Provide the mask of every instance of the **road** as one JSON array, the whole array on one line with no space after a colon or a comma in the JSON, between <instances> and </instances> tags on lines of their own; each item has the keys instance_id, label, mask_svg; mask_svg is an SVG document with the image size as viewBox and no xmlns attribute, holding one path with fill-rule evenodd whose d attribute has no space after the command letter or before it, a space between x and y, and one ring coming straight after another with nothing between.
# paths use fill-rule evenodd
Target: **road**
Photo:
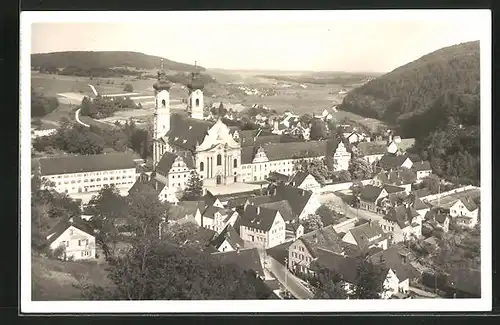
<instances>
[{"instance_id":1,"label":"road","mask_svg":"<svg viewBox=\"0 0 500 325\"><path fill-rule=\"evenodd\" d=\"M90 125L84 123L79 119L79 115L80 109L79 109L75 111L75 118L78 123L86 127L90 127Z\"/></svg>"},{"instance_id":2,"label":"road","mask_svg":"<svg viewBox=\"0 0 500 325\"><path fill-rule=\"evenodd\" d=\"M370 220L379 221L383 219L383 215L378 214L364 210L354 208L346 204L345 205L345 213L347 217L352 218L357 217L360 219Z\"/></svg>"},{"instance_id":3,"label":"road","mask_svg":"<svg viewBox=\"0 0 500 325\"><path fill-rule=\"evenodd\" d=\"M273 273L276 278L295 298L300 299L309 299L313 298L313 293L302 284L298 278L286 270L285 266L280 263L272 257L268 256L268 262L266 265L269 271ZM286 282L285 279L285 272L286 274Z\"/></svg>"},{"instance_id":4,"label":"road","mask_svg":"<svg viewBox=\"0 0 500 325\"><path fill-rule=\"evenodd\" d=\"M98 93L96 89L93 85L89 84L88 85L92 90L95 96L98 96Z\"/></svg>"}]
</instances>

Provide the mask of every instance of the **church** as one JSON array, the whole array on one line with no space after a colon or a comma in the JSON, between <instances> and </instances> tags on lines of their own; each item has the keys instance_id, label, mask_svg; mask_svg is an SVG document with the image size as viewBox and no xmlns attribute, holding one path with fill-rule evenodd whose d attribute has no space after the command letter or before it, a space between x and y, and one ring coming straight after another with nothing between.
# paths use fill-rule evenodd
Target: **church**
<instances>
[{"instance_id":1,"label":"church","mask_svg":"<svg viewBox=\"0 0 500 325\"><path fill-rule=\"evenodd\" d=\"M250 182L264 180L270 172L275 171L291 174L294 161L306 158L324 158L327 150L326 141L318 141L291 143L282 143L262 144L254 143L250 146L244 144L238 133L231 129L219 119L217 122L203 120L204 98L203 91L204 85L198 72L192 72L187 86L188 94L186 110L188 117L170 113L170 90L171 84L162 68L158 73L158 78L153 86L155 93L155 102L153 144L153 160L154 170L150 177L141 175L130 191L141 190L145 186L156 191L160 199L172 202L177 202L181 196L192 171L196 171L205 186L229 185L236 182Z\"/></svg>"}]
</instances>

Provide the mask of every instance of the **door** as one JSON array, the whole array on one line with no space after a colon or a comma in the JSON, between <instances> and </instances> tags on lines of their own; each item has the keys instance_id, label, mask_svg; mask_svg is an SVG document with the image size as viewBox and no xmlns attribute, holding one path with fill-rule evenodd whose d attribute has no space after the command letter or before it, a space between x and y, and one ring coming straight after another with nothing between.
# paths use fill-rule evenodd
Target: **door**
<instances>
[{"instance_id":1,"label":"door","mask_svg":"<svg viewBox=\"0 0 500 325\"><path fill-rule=\"evenodd\" d=\"M219 185L221 184L221 177L222 176L218 175L216 177L216 184Z\"/></svg>"}]
</instances>

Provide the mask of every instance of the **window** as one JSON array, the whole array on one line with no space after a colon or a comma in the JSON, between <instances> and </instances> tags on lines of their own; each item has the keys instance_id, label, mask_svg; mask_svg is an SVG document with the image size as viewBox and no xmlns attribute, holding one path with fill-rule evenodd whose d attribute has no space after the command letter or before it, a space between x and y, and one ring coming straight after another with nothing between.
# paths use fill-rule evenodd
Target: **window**
<instances>
[{"instance_id":1,"label":"window","mask_svg":"<svg viewBox=\"0 0 500 325\"><path fill-rule=\"evenodd\" d=\"M200 171L203 172L204 170L204 163L202 162L200 162Z\"/></svg>"},{"instance_id":2,"label":"window","mask_svg":"<svg viewBox=\"0 0 500 325\"><path fill-rule=\"evenodd\" d=\"M221 154L218 154L217 157L217 166L218 166L222 165L222 158Z\"/></svg>"},{"instance_id":3,"label":"window","mask_svg":"<svg viewBox=\"0 0 500 325\"><path fill-rule=\"evenodd\" d=\"M195 100L195 104L197 108L200 104L200 102L198 98Z\"/></svg>"},{"instance_id":4,"label":"window","mask_svg":"<svg viewBox=\"0 0 500 325\"><path fill-rule=\"evenodd\" d=\"M237 159L234 159L233 163L233 167L236 168L237 168Z\"/></svg>"},{"instance_id":5,"label":"window","mask_svg":"<svg viewBox=\"0 0 500 325\"><path fill-rule=\"evenodd\" d=\"M167 107L166 106L166 102L164 98L161 102L163 108Z\"/></svg>"}]
</instances>

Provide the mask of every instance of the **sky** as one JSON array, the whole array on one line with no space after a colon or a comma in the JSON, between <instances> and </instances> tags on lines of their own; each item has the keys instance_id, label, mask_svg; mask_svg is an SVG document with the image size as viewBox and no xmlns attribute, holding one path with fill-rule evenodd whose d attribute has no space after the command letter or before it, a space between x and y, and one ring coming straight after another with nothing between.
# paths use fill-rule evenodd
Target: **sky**
<instances>
[{"instance_id":1,"label":"sky","mask_svg":"<svg viewBox=\"0 0 500 325\"><path fill-rule=\"evenodd\" d=\"M234 11L230 19L199 12L198 16L176 16L170 20L166 15L164 21L156 16L151 18L128 22L117 19L89 22L84 19L77 19L56 23L54 18L48 22L36 22L31 25L31 53L42 53L62 51L135 51L164 57L171 60L187 63L197 63L207 68L312 71L387 72L440 48L460 43L484 38L484 24L459 16L445 15L438 19L427 19L424 14L410 19L339 19L338 15L330 19L299 16L302 18L275 19L278 15L262 15L262 20L257 13L239 17Z\"/></svg>"}]
</instances>

